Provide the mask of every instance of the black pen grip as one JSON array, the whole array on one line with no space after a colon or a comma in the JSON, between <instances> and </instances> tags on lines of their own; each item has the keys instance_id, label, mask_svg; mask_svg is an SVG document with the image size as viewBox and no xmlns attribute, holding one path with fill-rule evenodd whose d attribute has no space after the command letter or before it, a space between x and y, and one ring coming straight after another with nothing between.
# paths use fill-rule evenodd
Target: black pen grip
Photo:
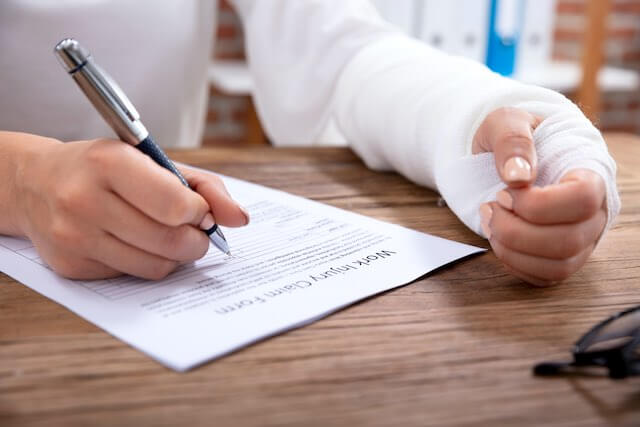
<instances>
[{"instance_id":1,"label":"black pen grip","mask_svg":"<svg viewBox=\"0 0 640 427\"><path fill-rule=\"evenodd\" d=\"M142 152L146 154L150 157L159 165L165 168L177 176L185 186L189 187L189 184L176 167L171 161L163 150L155 143L150 135L134 147L138 148Z\"/></svg>"}]
</instances>

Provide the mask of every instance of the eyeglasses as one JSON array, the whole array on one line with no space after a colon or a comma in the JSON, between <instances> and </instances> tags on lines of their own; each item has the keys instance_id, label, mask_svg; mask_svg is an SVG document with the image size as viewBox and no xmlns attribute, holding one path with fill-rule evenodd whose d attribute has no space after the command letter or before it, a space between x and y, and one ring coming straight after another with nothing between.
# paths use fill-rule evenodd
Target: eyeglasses
<instances>
[{"instance_id":1,"label":"eyeglasses","mask_svg":"<svg viewBox=\"0 0 640 427\"><path fill-rule=\"evenodd\" d=\"M586 333L574 346L572 352L574 361L568 362L545 362L537 364L534 368L534 374L540 376L548 376L574 373L577 368L592 366L608 368L609 378L620 379L635 375L640 375L640 305L621 312L599 323Z\"/></svg>"}]
</instances>

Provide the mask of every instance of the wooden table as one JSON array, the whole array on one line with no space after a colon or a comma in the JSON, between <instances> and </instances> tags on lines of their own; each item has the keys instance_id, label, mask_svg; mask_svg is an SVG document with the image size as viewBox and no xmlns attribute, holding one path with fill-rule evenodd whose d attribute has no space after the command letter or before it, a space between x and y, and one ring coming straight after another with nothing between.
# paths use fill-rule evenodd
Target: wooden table
<instances>
[{"instance_id":1,"label":"wooden table","mask_svg":"<svg viewBox=\"0 0 640 427\"><path fill-rule=\"evenodd\" d=\"M407 286L372 298L313 324L260 343L185 374L174 373L58 305L0 273L0 425L84 426L241 425L546 425L597 426L607 424L640 426L640 378L615 382L603 377L543 379L531 376L531 366L538 360L567 358L570 346L593 322L640 302L640 138L612 134L607 140L620 163L619 180L624 206L618 221L584 269L562 285L547 289L532 288L509 276L491 252L466 260ZM397 175L370 172L349 150L330 148L306 149L224 149L172 153L176 159L270 186L429 233L484 247L487 243L469 231L445 208L437 206L437 194L412 184Z\"/></svg>"}]
</instances>

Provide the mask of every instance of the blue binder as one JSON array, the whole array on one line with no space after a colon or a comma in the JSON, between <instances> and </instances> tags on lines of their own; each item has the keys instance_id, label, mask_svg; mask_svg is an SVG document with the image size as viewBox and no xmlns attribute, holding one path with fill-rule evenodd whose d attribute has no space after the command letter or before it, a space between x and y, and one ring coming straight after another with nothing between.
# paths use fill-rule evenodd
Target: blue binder
<instances>
[{"instance_id":1,"label":"blue binder","mask_svg":"<svg viewBox=\"0 0 640 427\"><path fill-rule=\"evenodd\" d=\"M513 75L515 67L517 51L522 27L524 6L524 0L491 0L488 37L488 43L486 63L489 68L503 75L508 76ZM501 14L508 14L509 16L501 16Z\"/></svg>"}]
</instances>

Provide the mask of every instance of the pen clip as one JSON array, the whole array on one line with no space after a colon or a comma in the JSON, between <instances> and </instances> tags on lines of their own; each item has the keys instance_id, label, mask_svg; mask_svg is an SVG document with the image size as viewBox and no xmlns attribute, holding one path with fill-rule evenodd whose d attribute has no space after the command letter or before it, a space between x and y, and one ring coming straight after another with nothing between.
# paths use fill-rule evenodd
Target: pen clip
<instances>
[{"instance_id":1,"label":"pen clip","mask_svg":"<svg viewBox=\"0 0 640 427\"><path fill-rule=\"evenodd\" d=\"M102 69L94 62L92 65L98 72L96 75L104 89L117 104L128 118L132 121L136 121L140 119L140 115L123 91L110 75Z\"/></svg>"}]
</instances>

